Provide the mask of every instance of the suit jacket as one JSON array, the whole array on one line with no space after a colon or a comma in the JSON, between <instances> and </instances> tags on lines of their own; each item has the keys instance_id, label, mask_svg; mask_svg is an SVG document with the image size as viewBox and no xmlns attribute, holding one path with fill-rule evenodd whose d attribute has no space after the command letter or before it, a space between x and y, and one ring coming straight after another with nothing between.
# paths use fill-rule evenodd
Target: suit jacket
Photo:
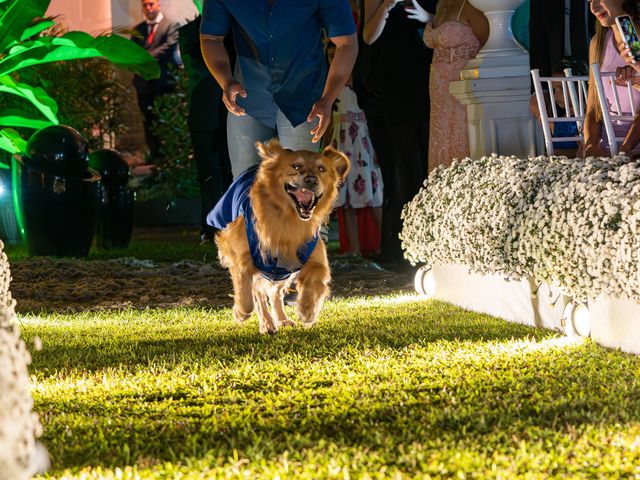
<instances>
[{"instance_id":1,"label":"suit jacket","mask_svg":"<svg viewBox=\"0 0 640 480\"><path fill-rule=\"evenodd\" d=\"M550 76L554 70L563 70L564 44L564 0L532 0L530 4L530 21L529 25L530 45L530 62L531 68L539 68L541 76ZM593 34L595 19L588 7L587 0L571 0L570 7L570 37L572 56L573 60L588 65L589 40Z\"/></svg>"},{"instance_id":2,"label":"suit jacket","mask_svg":"<svg viewBox=\"0 0 640 480\"><path fill-rule=\"evenodd\" d=\"M163 88L171 85L172 81L168 71L170 65L176 66L180 63L180 59L178 51L178 24L165 16L158 25L153 38L151 44L147 44L148 32L148 26L145 20L134 27L134 29L137 34L132 36L131 40L144 48L158 61L161 71L161 75L159 79L147 81L138 76L134 76L134 86L138 89L150 88L150 86Z\"/></svg>"}]
</instances>

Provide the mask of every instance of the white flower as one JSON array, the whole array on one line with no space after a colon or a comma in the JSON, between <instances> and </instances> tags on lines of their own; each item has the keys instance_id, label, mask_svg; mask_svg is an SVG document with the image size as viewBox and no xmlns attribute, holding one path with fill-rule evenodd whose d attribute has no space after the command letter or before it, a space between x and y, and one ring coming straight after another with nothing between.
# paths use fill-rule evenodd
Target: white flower
<instances>
[{"instance_id":1,"label":"white flower","mask_svg":"<svg viewBox=\"0 0 640 480\"><path fill-rule=\"evenodd\" d=\"M41 427L37 417L32 411L33 402L30 394L27 367L31 359L25 344L21 339L17 325L15 323L14 302L9 291L10 275L9 264L3 251L0 257L0 335L0 470L2 478L19 480L31 478L34 473L33 466L37 461L36 437L40 435ZM0 241L0 250L4 247Z\"/></svg>"},{"instance_id":2,"label":"white flower","mask_svg":"<svg viewBox=\"0 0 640 480\"><path fill-rule=\"evenodd\" d=\"M640 301L640 238L638 234L640 215L640 166L624 157L576 159L561 157L522 159L492 155L478 160L465 159L450 166L436 169L418 194L403 210L404 227L401 236L406 257L413 263L425 262L462 263L477 273L498 273L510 278L528 277L557 284L567 293L579 299L596 296L601 293Z\"/></svg>"}]
</instances>

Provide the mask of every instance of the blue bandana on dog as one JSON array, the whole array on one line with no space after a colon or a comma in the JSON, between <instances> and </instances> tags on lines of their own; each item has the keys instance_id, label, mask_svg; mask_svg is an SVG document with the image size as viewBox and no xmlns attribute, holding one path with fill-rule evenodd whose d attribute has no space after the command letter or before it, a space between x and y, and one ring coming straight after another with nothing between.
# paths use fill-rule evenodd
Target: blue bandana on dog
<instances>
[{"instance_id":1,"label":"blue bandana on dog","mask_svg":"<svg viewBox=\"0 0 640 480\"><path fill-rule=\"evenodd\" d=\"M259 241L255 226L255 219L249 195L249 191L255 180L258 165L247 170L237 177L212 210L207 216L207 224L220 230L225 229L227 225L241 215L244 216L246 232L252 259L254 264L265 278L271 281L285 280L293 273L299 271L309 258L315 247L318 240L318 234L297 250L297 256L300 263L295 267L284 267L278 264L278 258L273 258L269 255L263 256L259 248Z\"/></svg>"}]
</instances>

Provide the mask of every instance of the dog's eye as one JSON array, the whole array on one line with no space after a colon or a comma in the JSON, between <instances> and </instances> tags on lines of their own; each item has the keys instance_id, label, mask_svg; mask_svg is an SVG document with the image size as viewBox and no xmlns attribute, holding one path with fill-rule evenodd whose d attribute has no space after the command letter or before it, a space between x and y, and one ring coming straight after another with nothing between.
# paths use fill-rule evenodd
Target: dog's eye
<instances>
[{"instance_id":1,"label":"dog's eye","mask_svg":"<svg viewBox=\"0 0 640 480\"><path fill-rule=\"evenodd\" d=\"M297 171L299 171L301 169L301 165L297 163L293 163L295 164L292 164L292 168Z\"/></svg>"},{"instance_id":2,"label":"dog's eye","mask_svg":"<svg viewBox=\"0 0 640 480\"><path fill-rule=\"evenodd\" d=\"M321 166L318 167L318 170L321 172L326 172L326 167L325 167L321 165Z\"/></svg>"}]
</instances>

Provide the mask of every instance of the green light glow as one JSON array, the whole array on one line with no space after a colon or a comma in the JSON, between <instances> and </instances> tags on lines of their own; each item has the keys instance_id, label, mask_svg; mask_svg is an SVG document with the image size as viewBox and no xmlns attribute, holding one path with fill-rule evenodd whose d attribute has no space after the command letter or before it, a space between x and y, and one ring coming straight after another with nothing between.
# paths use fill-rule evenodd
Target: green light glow
<instances>
[{"instance_id":1,"label":"green light glow","mask_svg":"<svg viewBox=\"0 0 640 480\"><path fill-rule=\"evenodd\" d=\"M13 203L18 230L23 241L26 241L21 201L20 190L20 180L17 173L19 168L18 161L14 156L12 159L11 172L12 194Z\"/></svg>"}]
</instances>

